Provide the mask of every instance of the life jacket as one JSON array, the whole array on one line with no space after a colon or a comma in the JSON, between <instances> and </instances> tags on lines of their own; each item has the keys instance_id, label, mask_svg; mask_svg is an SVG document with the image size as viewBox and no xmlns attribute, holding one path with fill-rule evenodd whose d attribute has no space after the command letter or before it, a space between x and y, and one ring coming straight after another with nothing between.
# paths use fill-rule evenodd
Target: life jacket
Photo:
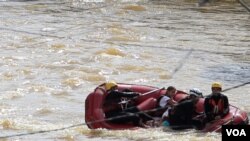
<instances>
[{"instance_id":1,"label":"life jacket","mask_svg":"<svg viewBox=\"0 0 250 141\"><path fill-rule=\"evenodd\" d=\"M121 108L119 104L118 105L118 101L109 100L105 100L103 102L103 109L104 113L109 112L115 110L119 110ZM105 97L105 99L107 99L106 98L109 94L109 92L107 92L104 88L100 87L97 89L99 89L104 93Z\"/></svg>"},{"instance_id":2,"label":"life jacket","mask_svg":"<svg viewBox=\"0 0 250 141\"><path fill-rule=\"evenodd\" d=\"M109 97L111 98L107 99L108 95L113 95L115 94L110 94L113 92L109 91L105 93L106 95L104 102L103 107L104 112L115 111L122 111L128 108L129 107L136 106L133 103L133 101L129 101L128 98L124 97ZM122 102L123 102L125 103L122 104L118 104Z\"/></svg>"},{"instance_id":3,"label":"life jacket","mask_svg":"<svg viewBox=\"0 0 250 141\"><path fill-rule=\"evenodd\" d=\"M224 109L224 103L223 99L219 99L218 103L217 101L217 104L215 100L211 98L209 101L209 104L213 106L212 112L217 115L218 114L219 114L223 113Z\"/></svg>"}]
</instances>

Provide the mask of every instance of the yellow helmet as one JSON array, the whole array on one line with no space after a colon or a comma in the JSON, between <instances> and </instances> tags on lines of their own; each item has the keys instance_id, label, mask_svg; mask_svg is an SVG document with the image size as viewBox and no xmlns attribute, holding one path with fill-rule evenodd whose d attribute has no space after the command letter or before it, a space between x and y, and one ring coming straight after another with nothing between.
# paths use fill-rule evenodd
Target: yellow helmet
<instances>
[{"instance_id":1,"label":"yellow helmet","mask_svg":"<svg viewBox=\"0 0 250 141\"><path fill-rule=\"evenodd\" d=\"M212 88L221 88L222 90L222 86L221 83L217 82L213 82L215 83L212 83Z\"/></svg>"},{"instance_id":2,"label":"yellow helmet","mask_svg":"<svg viewBox=\"0 0 250 141\"><path fill-rule=\"evenodd\" d=\"M116 82L114 81L108 81L110 82L106 82L105 85L106 90L109 90L115 86L118 86Z\"/></svg>"}]
</instances>

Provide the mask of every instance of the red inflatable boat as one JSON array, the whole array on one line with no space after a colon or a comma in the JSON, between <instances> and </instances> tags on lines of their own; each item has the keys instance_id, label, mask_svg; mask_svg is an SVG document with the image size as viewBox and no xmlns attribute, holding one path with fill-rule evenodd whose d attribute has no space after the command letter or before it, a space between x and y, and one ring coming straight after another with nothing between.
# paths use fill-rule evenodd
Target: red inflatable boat
<instances>
[{"instance_id":1,"label":"red inflatable boat","mask_svg":"<svg viewBox=\"0 0 250 141\"><path fill-rule=\"evenodd\" d=\"M106 91L103 83L102 85L98 86L94 91L87 96L85 103L85 121L87 125L90 129L104 128L109 129L127 129L136 128L136 126L135 125L126 123L122 124L115 124L110 122L106 120L105 113L106 112L111 108L113 108L112 105L103 104L105 103ZM231 105L229 114L227 115L222 119L214 121L208 124L207 125L203 130L205 132L209 132L213 131L220 132L221 130L221 126L227 124L248 124L248 118L247 113L234 106ZM162 95L166 93L166 90L162 88L152 87L153 86L136 85L118 83L118 89L119 91L128 90L141 93L141 95L135 100L135 104L137 105L145 101L153 98L157 99ZM181 91L177 91L176 96L175 94L174 98L177 102L185 98L187 95L186 93ZM197 108L197 112L199 113L203 112L203 108L204 98L200 98L200 99L196 106ZM146 102L149 109L154 109L158 106L157 105L152 103L153 102ZM151 115L152 116L155 114Z\"/></svg>"}]
</instances>

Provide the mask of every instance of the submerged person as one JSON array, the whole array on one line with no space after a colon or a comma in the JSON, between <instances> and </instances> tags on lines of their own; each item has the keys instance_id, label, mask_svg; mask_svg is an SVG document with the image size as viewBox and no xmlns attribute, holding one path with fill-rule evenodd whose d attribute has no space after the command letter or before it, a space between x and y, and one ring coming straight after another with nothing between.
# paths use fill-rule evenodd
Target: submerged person
<instances>
[{"instance_id":1,"label":"submerged person","mask_svg":"<svg viewBox=\"0 0 250 141\"><path fill-rule=\"evenodd\" d=\"M125 90L127 91L120 92L122 91L118 91L118 85L115 81L111 81L106 83L105 84L105 88L107 92L107 94L104 105L106 107L111 107L111 109L106 110L105 114L107 118L111 118L113 120L110 120L111 122L116 123L125 123L132 122L134 125L142 127L148 127L144 122L148 120L152 120L151 116L147 114L142 112L143 111L155 107L156 103L156 99L152 98L150 98L137 105L134 103L133 99L139 96L140 94L141 93ZM127 99L121 102L121 99L125 99L123 98Z\"/></svg>"},{"instance_id":2,"label":"submerged person","mask_svg":"<svg viewBox=\"0 0 250 141\"><path fill-rule=\"evenodd\" d=\"M206 97L204 104L205 114L207 122L214 121L212 120L217 120L222 118L229 113L229 104L227 96L221 94L222 89L222 85L218 82L213 82L211 88L212 92L213 93Z\"/></svg>"}]
</instances>

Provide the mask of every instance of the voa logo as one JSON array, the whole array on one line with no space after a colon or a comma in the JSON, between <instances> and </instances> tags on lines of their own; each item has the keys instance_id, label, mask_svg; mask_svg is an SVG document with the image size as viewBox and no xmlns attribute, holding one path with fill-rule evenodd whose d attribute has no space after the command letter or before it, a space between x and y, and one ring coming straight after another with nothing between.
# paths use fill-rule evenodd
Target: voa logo
<instances>
[{"instance_id":1,"label":"voa logo","mask_svg":"<svg viewBox=\"0 0 250 141\"><path fill-rule=\"evenodd\" d=\"M246 136L246 133L244 129L226 129L226 132L228 136L232 136L230 135L237 136Z\"/></svg>"}]
</instances>

